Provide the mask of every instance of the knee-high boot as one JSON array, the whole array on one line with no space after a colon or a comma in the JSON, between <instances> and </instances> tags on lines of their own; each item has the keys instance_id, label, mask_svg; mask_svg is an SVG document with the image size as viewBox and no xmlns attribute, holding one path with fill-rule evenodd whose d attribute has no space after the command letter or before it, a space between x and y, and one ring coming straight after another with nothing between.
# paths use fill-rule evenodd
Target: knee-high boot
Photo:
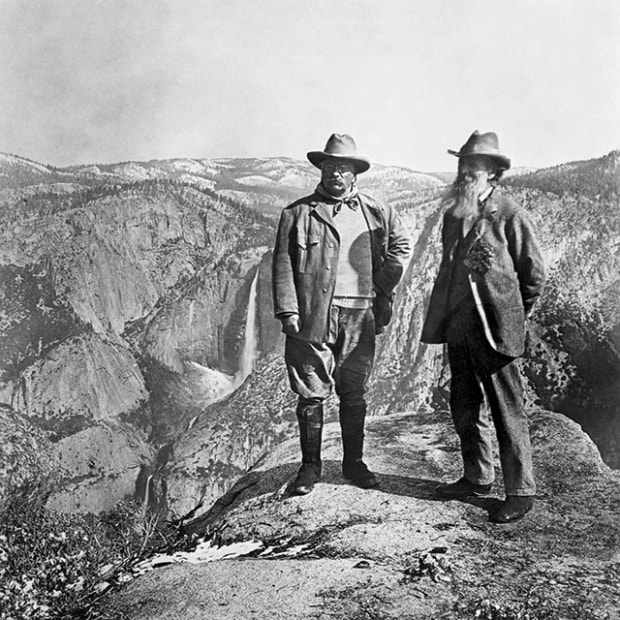
<instances>
[{"instance_id":1,"label":"knee-high boot","mask_svg":"<svg viewBox=\"0 0 620 620\"><path fill-rule=\"evenodd\" d=\"M312 491L315 482L319 481L321 474L321 446L323 422L323 404L315 404L299 403L296 412L299 426L300 440L302 455L302 464L293 485L294 494L304 495Z\"/></svg>"},{"instance_id":2,"label":"knee-high boot","mask_svg":"<svg viewBox=\"0 0 620 620\"><path fill-rule=\"evenodd\" d=\"M378 486L378 481L374 474L369 470L363 460L364 432L366 409L366 403L358 403L353 405L340 402L340 420L343 448L343 456L342 471L344 477L361 488L371 488Z\"/></svg>"}]
</instances>

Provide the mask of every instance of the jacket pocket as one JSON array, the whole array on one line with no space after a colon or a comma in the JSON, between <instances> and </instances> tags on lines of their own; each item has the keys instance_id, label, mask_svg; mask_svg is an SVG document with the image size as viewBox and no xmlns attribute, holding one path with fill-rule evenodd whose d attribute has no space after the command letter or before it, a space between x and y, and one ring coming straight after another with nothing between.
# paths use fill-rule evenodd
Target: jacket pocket
<instances>
[{"instance_id":1,"label":"jacket pocket","mask_svg":"<svg viewBox=\"0 0 620 620\"><path fill-rule=\"evenodd\" d=\"M295 245L295 250L296 264L298 273L304 273L306 268L307 260L307 247L305 241L301 243L298 239Z\"/></svg>"},{"instance_id":2,"label":"jacket pocket","mask_svg":"<svg viewBox=\"0 0 620 620\"><path fill-rule=\"evenodd\" d=\"M320 260L320 238L317 236L309 236L307 237L298 237L296 241L297 262L299 273L313 273L317 268L318 263Z\"/></svg>"},{"instance_id":3,"label":"jacket pocket","mask_svg":"<svg viewBox=\"0 0 620 620\"><path fill-rule=\"evenodd\" d=\"M309 236L307 242L307 258L305 268L305 273L312 273L316 272L321 260L321 249L320 238L316 236Z\"/></svg>"}]
</instances>

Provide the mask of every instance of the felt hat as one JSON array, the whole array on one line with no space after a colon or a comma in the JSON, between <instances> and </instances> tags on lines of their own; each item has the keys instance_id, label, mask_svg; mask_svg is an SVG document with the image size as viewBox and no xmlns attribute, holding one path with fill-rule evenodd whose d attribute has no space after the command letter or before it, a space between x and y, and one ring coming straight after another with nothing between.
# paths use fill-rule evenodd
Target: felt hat
<instances>
[{"instance_id":1,"label":"felt hat","mask_svg":"<svg viewBox=\"0 0 620 620\"><path fill-rule=\"evenodd\" d=\"M447 149L449 153L457 157L478 156L486 156L495 160L502 169L508 170L511 164L510 159L499 151L498 138L494 132L489 132L481 134L476 129L459 151Z\"/></svg>"},{"instance_id":2,"label":"felt hat","mask_svg":"<svg viewBox=\"0 0 620 620\"><path fill-rule=\"evenodd\" d=\"M357 155L357 148L354 140L349 134L338 134L334 133L329 138L323 151L311 151L307 153L307 158L315 167L320 168L323 161L327 159L337 160L349 162L354 166L356 174L362 173L368 170L370 166L370 162L367 158Z\"/></svg>"}]
</instances>

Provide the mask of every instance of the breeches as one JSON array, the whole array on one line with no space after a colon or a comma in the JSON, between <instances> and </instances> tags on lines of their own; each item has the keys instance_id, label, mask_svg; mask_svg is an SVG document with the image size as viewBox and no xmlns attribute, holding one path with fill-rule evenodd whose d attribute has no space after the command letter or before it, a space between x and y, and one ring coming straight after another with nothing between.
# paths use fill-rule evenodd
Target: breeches
<instances>
[{"instance_id":1,"label":"breeches","mask_svg":"<svg viewBox=\"0 0 620 620\"><path fill-rule=\"evenodd\" d=\"M375 327L373 309L355 309L332 306L331 313L331 327L334 343L310 343L288 335L286 340L285 358L291 389L300 396L300 403L321 403L328 397L334 387L342 403L353 406L363 404L369 375L372 369L375 350Z\"/></svg>"}]
</instances>

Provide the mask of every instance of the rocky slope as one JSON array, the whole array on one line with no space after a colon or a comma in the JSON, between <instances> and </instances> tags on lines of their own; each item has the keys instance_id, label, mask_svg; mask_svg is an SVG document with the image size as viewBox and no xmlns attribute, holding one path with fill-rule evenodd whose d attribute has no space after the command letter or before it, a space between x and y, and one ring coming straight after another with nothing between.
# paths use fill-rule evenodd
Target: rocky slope
<instances>
[{"instance_id":1,"label":"rocky slope","mask_svg":"<svg viewBox=\"0 0 620 620\"><path fill-rule=\"evenodd\" d=\"M618 614L618 476L606 466L619 467L620 326L618 153L507 178L504 189L528 209L538 225L549 269L549 283L530 323L530 343L524 363L540 492L536 511L522 523L499 530L486 522L486 512L496 499L471 503L437 502L431 490L437 481L458 475L455 438L446 414L447 374L441 348L418 343L425 306L439 261L440 181L428 175L376 166L360 180L361 188L394 202L412 233L415 253L397 296L393 321L378 343L377 362L370 383L369 455L383 482L382 490L367 492L343 485L338 469L340 455L337 426L330 427L326 441L326 477L311 496L291 499L285 491L299 460L291 394L286 381L279 327L271 316L270 253L277 211L288 201L312 189L318 176L309 164L290 160L175 160L54 168L9 155L0 155L0 497L7 487L33 476L55 475L57 486L49 505L60 510L99 511L132 494L160 512L180 516L196 509L195 531L214 534L219 545L252 538L266 554L259 558L189 569L181 565L143 577L113 603L136 618L179 617L226 617L511 618L532 610L531 618L615 618ZM301 558L273 561L295 543L304 545ZM553 410L575 418L598 444L604 460L577 425ZM335 420L333 399L327 417Z\"/></svg>"},{"instance_id":2,"label":"rocky slope","mask_svg":"<svg viewBox=\"0 0 620 620\"><path fill-rule=\"evenodd\" d=\"M201 493L187 495L174 476L184 468L174 458L191 454L196 436L203 452L196 459L211 463L187 489L209 488L208 505L280 435L272 422L283 415L270 408L263 428L254 428L258 419L225 414L235 399L221 409L208 407L240 387L255 362L281 346L279 328L271 317L269 252L275 223L273 215L290 200L312 189L317 174L309 164L286 159L240 160L173 160L55 168L10 155L0 155L0 403L6 403L6 416L23 416L50 440L60 486L51 503L58 509L92 511L106 509L128 493L162 506L169 502L157 489L171 487L169 504L175 508L193 503ZM378 166L368 179L376 186L402 196L435 189L440 181L426 175ZM248 385L265 385L261 372ZM259 363L277 368L275 361Z\"/></svg>"},{"instance_id":3,"label":"rocky slope","mask_svg":"<svg viewBox=\"0 0 620 620\"><path fill-rule=\"evenodd\" d=\"M620 465L619 439L620 365L617 334L620 327L620 287L617 242L620 220L615 199L605 198L599 186L592 195L585 187L581 195L567 194L560 196L534 187L543 171L524 177L514 177L504 190L510 194L528 210L538 227L549 271L548 286L530 321L528 351L522 363L527 383L527 399L531 405L562 412L582 424L600 446L605 461L617 469ZM422 201L400 212L414 240L414 255L397 293L393 321L378 341L377 360L370 382L369 401L373 416L407 410L427 412L447 407L449 375L441 347L423 345L419 340L424 313L440 257L441 209L438 200ZM295 433L292 396L286 388L287 380L283 365L276 357L255 369L250 388L240 391L231 400L213 406L204 419L220 418L229 427L235 426L239 412L252 411L257 436L241 421L238 426L240 441L247 449L229 452L231 471L227 472L218 459L210 460L217 450L200 424L180 441L174 461L174 483L167 488L174 504L186 508L201 501L203 510L235 479L235 472L251 467L257 455L273 446L285 432ZM599 160L602 179L615 160L613 153ZM205 465L210 473L219 470L218 485L209 493ZM265 424L272 424L273 433L264 435ZM329 413L334 416L335 402L330 401ZM260 437L259 447L252 439ZM575 164L568 166L574 174ZM222 481L230 474L228 484Z\"/></svg>"},{"instance_id":4,"label":"rocky slope","mask_svg":"<svg viewBox=\"0 0 620 620\"><path fill-rule=\"evenodd\" d=\"M101 184L76 183L75 175L7 157L1 163L4 186L15 184L2 191L0 270L0 401L46 434L58 466L60 489L51 504L62 509L98 511L135 492L139 472L155 462L163 444L184 429L196 408L231 391L241 362L249 289L265 246L271 239L271 224L253 212L209 192L168 180L124 184L118 177Z\"/></svg>"},{"instance_id":5,"label":"rocky slope","mask_svg":"<svg viewBox=\"0 0 620 620\"><path fill-rule=\"evenodd\" d=\"M367 491L346 484L340 475L340 432L336 423L328 426L325 441L325 474L312 493L304 497L290 496L288 489L298 466L296 439L279 445L217 502L208 514L188 525L188 531L207 536L211 544L199 546L195 553L156 557L142 567L156 567L106 599L103 607L118 618L144 619L265 618L325 619L329 618L470 619L474 618L594 620L616 618L620 612L620 526L618 521L620 477L603 463L592 441L563 415L533 408L530 413L538 495L534 510L518 523L500 526L488 522L487 514L504 495L499 481L491 497L464 501L439 500L434 493L436 483L459 476L458 446L447 412L397 414L371 420L368 429L368 460L381 479L380 489Z\"/></svg>"},{"instance_id":6,"label":"rocky slope","mask_svg":"<svg viewBox=\"0 0 620 620\"><path fill-rule=\"evenodd\" d=\"M293 404L281 357L283 341L271 309L270 256L276 213L287 202L312 189L318 174L309 164L287 159L150 161L56 169L5 154L0 157L0 403L7 405L6 416L20 416L41 431L60 461L61 485L53 506L71 510L98 510L131 493L155 507L179 515L200 505L202 512L278 442L294 435ZM530 324L530 349L524 364L530 404L566 413L583 424L600 446L606 463L618 467L620 364L618 359L619 319L617 177L618 157L616 151L603 158L509 177L504 188L529 210L538 225L550 273L549 284ZM446 407L448 377L441 349L418 343L424 310L439 261L440 183L436 178L402 169L375 166L359 180L362 189L388 199L397 206L414 239L414 255L397 295L393 321L379 342L369 396L373 416L408 410L427 412ZM567 176L584 181L560 193Z\"/></svg>"}]
</instances>

